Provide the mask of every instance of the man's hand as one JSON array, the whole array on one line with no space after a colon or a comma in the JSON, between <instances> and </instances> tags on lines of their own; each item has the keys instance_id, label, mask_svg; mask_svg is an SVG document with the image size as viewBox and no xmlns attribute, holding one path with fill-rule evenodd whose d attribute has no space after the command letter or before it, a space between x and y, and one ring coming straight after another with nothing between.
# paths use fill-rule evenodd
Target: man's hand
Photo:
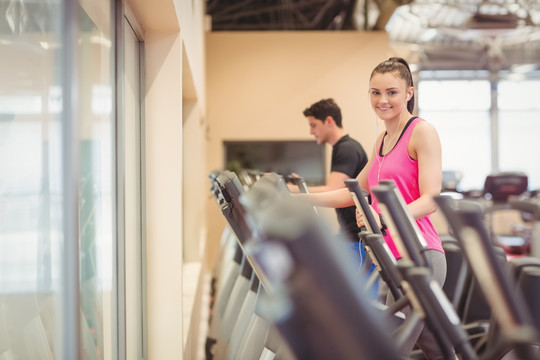
<instances>
[{"instance_id":1,"label":"man's hand","mask_svg":"<svg viewBox=\"0 0 540 360\"><path fill-rule=\"evenodd\" d=\"M286 183L286 184L290 192L294 194L299 193L300 193L298 186L289 182Z\"/></svg>"},{"instance_id":2,"label":"man's hand","mask_svg":"<svg viewBox=\"0 0 540 360\"><path fill-rule=\"evenodd\" d=\"M296 173L293 172L288 175L289 180L286 183L288 188L291 193L300 193L300 189L299 188L294 182L291 178L300 178L300 176Z\"/></svg>"}]
</instances>

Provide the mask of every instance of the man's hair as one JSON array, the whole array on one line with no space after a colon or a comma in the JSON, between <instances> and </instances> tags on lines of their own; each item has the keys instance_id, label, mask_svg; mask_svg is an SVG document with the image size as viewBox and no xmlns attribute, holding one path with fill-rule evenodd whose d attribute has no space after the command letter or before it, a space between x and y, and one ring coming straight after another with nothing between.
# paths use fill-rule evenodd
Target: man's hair
<instances>
[{"instance_id":1,"label":"man's hair","mask_svg":"<svg viewBox=\"0 0 540 360\"><path fill-rule=\"evenodd\" d=\"M340 128L342 127L342 123L341 110L334 100L335 99L330 98L321 100L313 104L309 107L304 110L303 113L305 117L312 116L316 119L320 120L323 122L325 121L326 117L331 116L338 127Z\"/></svg>"}]
</instances>

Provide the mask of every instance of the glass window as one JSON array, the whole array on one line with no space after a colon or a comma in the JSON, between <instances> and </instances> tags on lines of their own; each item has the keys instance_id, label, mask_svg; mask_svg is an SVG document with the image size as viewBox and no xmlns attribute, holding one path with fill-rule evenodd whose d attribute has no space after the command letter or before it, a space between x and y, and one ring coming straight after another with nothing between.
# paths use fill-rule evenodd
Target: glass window
<instances>
[{"instance_id":1,"label":"glass window","mask_svg":"<svg viewBox=\"0 0 540 360\"><path fill-rule=\"evenodd\" d=\"M540 144L537 140L540 129L540 103L536 99L540 89L540 81L537 74L520 75L517 79L515 74L504 72L498 74L491 74L497 85L497 107L492 109L490 83L487 79L487 74L458 71L423 71L418 86L418 95L419 115L434 124L439 131L443 152L443 170L461 172L463 176L460 185L460 190L482 189L486 176L496 171L511 172L524 172L528 177L530 190L540 189L540 165L533 154L540 153ZM495 149L492 144L499 145ZM496 163L492 164L493 158Z\"/></svg>"},{"instance_id":2,"label":"glass window","mask_svg":"<svg viewBox=\"0 0 540 360\"><path fill-rule=\"evenodd\" d=\"M54 350L60 339L59 325L61 317L59 310L61 282L61 258L63 238L62 207L62 146L59 80L57 74L59 36L54 28L60 23L58 6L32 2L23 6L18 2L0 0L3 19L0 26L0 114L0 359L53 359L55 354Z\"/></svg>"},{"instance_id":3,"label":"glass window","mask_svg":"<svg viewBox=\"0 0 540 360\"><path fill-rule=\"evenodd\" d=\"M0 22L0 131L0 162L0 359L60 359L62 314L61 295L63 270L62 253L65 241L73 240L64 238L63 201L64 195L62 153L74 150L65 146L62 134L62 77L71 71L61 68L62 51L69 51L70 47L61 45L60 27L63 2L27 2L0 0L0 8L5 21ZM112 88L113 51L111 47L110 0L93 1L90 9L79 8L80 20L75 51L81 76L74 83L78 92L77 123L80 134L78 140L80 157L79 214L80 269L82 358L91 359L112 359L114 326L113 285L114 244L113 239L113 140Z\"/></svg>"},{"instance_id":4,"label":"glass window","mask_svg":"<svg viewBox=\"0 0 540 360\"><path fill-rule=\"evenodd\" d=\"M499 81L498 88L499 124L500 137L499 144L500 171L519 171L527 174L529 182L529 189L540 189L540 163L537 158L537 154L540 154L540 143L538 139L540 132L540 103L537 98L540 91L540 80L522 80L518 81L508 80Z\"/></svg>"},{"instance_id":5,"label":"glass window","mask_svg":"<svg viewBox=\"0 0 540 360\"><path fill-rule=\"evenodd\" d=\"M81 325L82 349L86 358L113 359L113 346L112 337L115 332L113 319L115 315L113 279L116 273L113 266L115 254L114 231L113 221L115 217L113 204L115 200L115 178L113 173L115 156L113 144L115 125L112 111L113 81L113 56L111 22L111 8L109 0L94 1L91 6L81 8L78 41L79 97L79 117L78 121L79 135L80 170L79 179L79 222L81 297Z\"/></svg>"},{"instance_id":6,"label":"glass window","mask_svg":"<svg viewBox=\"0 0 540 360\"><path fill-rule=\"evenodd\" d=\"M491 171L491 159L490 110L491 106L490 91L490 83L486 80L423 80L418 83L418 99L419 115L435 126L440 136L442 149L442 162L444 171L460 171L463 177L459 185L460 190L483 189L485 178Z\"/></svg>"}]
</instances>

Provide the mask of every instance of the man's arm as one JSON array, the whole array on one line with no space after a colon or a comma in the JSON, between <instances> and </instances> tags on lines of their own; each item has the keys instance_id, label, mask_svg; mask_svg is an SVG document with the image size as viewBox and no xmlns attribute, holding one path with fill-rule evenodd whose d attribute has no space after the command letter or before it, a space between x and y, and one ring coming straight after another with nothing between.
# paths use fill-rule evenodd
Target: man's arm
<instances>
[{"instance_id":1,"label":"man's arm","mask_svg":"<svg viewBox=\"0 0 540 360\"><path fill-rule=\"evenodd\" d=\"M340 172L335 171L331 172L326 185L314 186L308 186L308 192L313 193L324 192L334 190L345 187L344 181L351 178L348 175ZM290 183L286 183L290 191L294 193L298 193L300 191L296 185ZM293 176L297 176L297 175L293 173Z\"/></svg>"}]
</instances>

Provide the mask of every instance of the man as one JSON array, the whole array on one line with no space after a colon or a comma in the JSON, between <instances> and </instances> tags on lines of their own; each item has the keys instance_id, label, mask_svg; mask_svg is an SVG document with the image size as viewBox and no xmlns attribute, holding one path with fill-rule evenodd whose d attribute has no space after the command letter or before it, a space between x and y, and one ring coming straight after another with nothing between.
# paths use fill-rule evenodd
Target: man
<instances>
[{"instance_id":1,"label":"man","mask_svg":"<svg viewBox=\"0 0 540 360\"><path fill-rule=\"evenodd\" d=\"M343 128L341 110L332 98L318 101L303 111L304 116L308 119L311 133L319 145L328 144L332 146L330 173L326 185L308 187L309 192L320 192L338 189L345 187L344 180L356 178L367 163L368 157L361 144L349 136ZM358 245L358 234L360 230L356 223L355 206L336 209L337 220L340 226L340 234L350 242L356 262L359 266L361 260Z\"/></svg>"}]
</instances>

